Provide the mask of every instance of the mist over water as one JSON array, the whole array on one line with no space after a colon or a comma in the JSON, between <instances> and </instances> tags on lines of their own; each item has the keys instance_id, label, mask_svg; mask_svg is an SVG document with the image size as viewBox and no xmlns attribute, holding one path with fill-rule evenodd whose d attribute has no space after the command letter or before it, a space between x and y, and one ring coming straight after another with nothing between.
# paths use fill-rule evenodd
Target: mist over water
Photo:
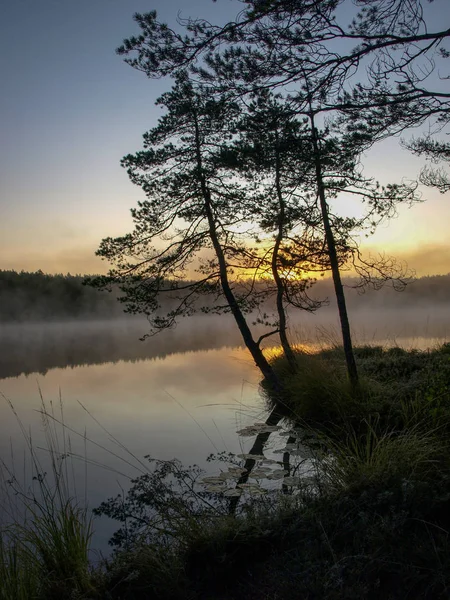
<instances>
[{"instance_id":1,"label":"mist over water","mask_svg":"<svg viewBox=\"0 0 450 600\"><path fill-rule=\"evenodd\" d=\"M53 368L77 367L122 361L137 361L161 358L174 354L230 347L243 347L241 337L231 315L214 316L202 315L184 319L176 327L140 341L148 331L146 319L136 318L87 321L82 320L36 323L0 324L0 337L2 341L2 350L0 354L0 379L36 373L43 375ZM350 313L355 344L397 344L404 347L412 346L423 348L450 337L450 310L446 305L438 304L434 307L390 308L374 307L353 309ZM311 345L313 349L317 344L340 343L339 323L334 307L322 309L315 314L299 311L292 313L289 321L292 343ZM265 345L272 345L275 338L268 338ZM267 331L259 327L255 336Z\"/></svg>"},{"instance_id":2,"label":"mist over water","mask_svg":"<svg viewBox=\"0 0 450 600\"><path fill-rule=\"evenodd\" d=\"M160 358L175 353L198 350L205 350L227 346L240 346L240 335L230 318L226 316L214 319L206 316L186 319L175 328L144 340L140 340L148 331L148 325L145 319L133 318L126 319L86 321L81 320L56 322L9 324L0 325L0 334L7 350L0 355L0 378L13 377L23 374L39 373L44 374L51 369L124 361L133 361Z\"/></svg>"}]
</instances>

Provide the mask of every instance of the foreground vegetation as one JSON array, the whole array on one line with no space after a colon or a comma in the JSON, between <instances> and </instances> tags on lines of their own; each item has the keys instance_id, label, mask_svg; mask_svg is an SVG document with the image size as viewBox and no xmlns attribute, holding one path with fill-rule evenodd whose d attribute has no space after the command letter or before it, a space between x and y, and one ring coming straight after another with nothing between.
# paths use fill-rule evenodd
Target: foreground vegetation
<instances>
[{"instance_id":1,"label":"foreground vegetation","mask_svg":"<svg viewBox=\"0 0 450 600\"><path fill-rule=\"evenodd\" d=\"M362 380L357 388L349 387L341 348L327 349L313 355L298 352L295 357L301 367L297 376L291 373L284 358L277 356L271 362L288 389L284 398L285 432L272 428L278 444L287 439L286 448L280 448L280 460L256 455L251 482L235 490L242 472L242 458L228 455L217 456L222 474L205 480L198 467L185 468L177 461L166 462L150 460L148 473L135 480L128 494L107 500L95 512L115 518L121 525L112 540L115 549L111 558L93 568L88 559L91 523L85 512L74 504L60 486L41 487L41 495L28 498L28 519L25 526L17 524L2 532L0 548L0 599L44 598L179 599L370 598L448 598L450 582L450 448L450 344L430 352L406 351L399 348L362 347L355 351ZM62 473L55 460L56 482ZM272 404L270 391L266 391L268 405Z\"/></svg>"}]
</instances>

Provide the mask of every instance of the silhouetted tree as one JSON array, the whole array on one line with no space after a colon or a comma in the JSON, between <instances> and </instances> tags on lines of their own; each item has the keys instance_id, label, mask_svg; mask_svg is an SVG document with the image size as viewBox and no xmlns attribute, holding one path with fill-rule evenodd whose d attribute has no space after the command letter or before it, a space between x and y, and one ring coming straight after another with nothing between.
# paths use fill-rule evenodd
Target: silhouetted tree
<instances>
[{"instance_id":1,"label":"silhouetted tree","mask_svg":"<svg viewBox=\"0 0 450 600\"><path fill-rule=\"evenodd\" d=\"M386 102L385 84L394 65L401 72L450 34L448 30L431 33L422 30L424 23L420 0L365 0L359 13L337 10L353 5L347 0L244 0L244 10L234 19L221 28L200 19L183 20L184 34L158 22L156 12L135 16L141 30L140 35L126 40L118 50L132 66L141 70L151 77L175 74L188 67L192 75L219 93L224 90L240 98L262 89L276 89L295 105L294 110L308 120L315 181L309 191L318 196L324 236L337 297L350 378L356 382L357 376L351 348L350 330L339 269L340 265L334 231L330 219L327 193L321 172L323 168L323 144L320 138L318 125L325 125L324 116L336 114L343 115L347 120L339 128L347 134L335 148L339 153L347 145L351 145L354 161L359 152L384 135L389 135L396 122L399 100ZM373 269L377 275L376 285L387 276L382 264L372 266L363 261L361 271L365 283ZM370 216L379 211L386 217L394 203L392 186L388 193L388 210L378 201ZM335 218L341 229L351 225L347 220ZM370 111L370 118L358 118L366 109ZM360 70L363 82L352 83ZM358 249L354 246L353 257L361 258ZM393 274L392 263L387 261L388 273ZM400 193L400 201L412 195ZM345 152L340 162L346 161Z\"/></svg>"},{"instance_id":2,"label":"silhouetted tree","mask_svg":"<svg viewBox=\"0 0 450 600\"><path fill-rule=\"evenodd\" d=\"M319 131L315 121L321 110L321 104L309 94L307 81L305 81L306 92L287 99L297 123L301 120L296 133L303 144L297 143L295 162L290 164L289 176L295 187L295 206L300 225L312 227L316 238L325 240L320 264L331 270L338 307L344 348L350 380L356 385L358 378L352 347L349 321L340 269L351 260L358 272L363 265L367 281L368 263L359 261L359 244L354 238L355 233L363 231L371 233L381 221L395 215L396 204L415 201L415 185L396 185L380 186L376 181L363 177L359 163L359 150L347 138L334 135L327 128ZM356 196L366 204L367 210L358 218L341 218L331 206L330 201L338 205L343 195ZM379 262L372 266L378 274L378 284L387 277L384 265ZM394 275L391 268L389 276ZM401 272L397 271L396 276L400 276Z\"/></svg>"},{"instance_id":3,"label":"silhouetted tree","mask_svg":"<svg viewBox=\"0 0 450 600\"><path fill-rule=\"evenodd\" d=\"M312 308L306 293L307 287L302 277L305 270L322 273L331 269L337 299L350 378L355 383L357 379L356 366L352 358L351 337L340 270L347 262L353 262L357 270L364 266L364 280L369 278L369 263L360 259L358 244L354 238L354 233L374 230L379 221L394 214L396 203L414 200L414 187L404 185L381 187L373 180L363 177L358 162L359 154L352 145L324 130L318 136L311 102L305 97L300 106L299 97L284 99L265 90L253 92L254 99L246 105L246 113L241 122L240 137L227 152L232 153L240 168L240 176L254 188L256 197L254 218L259 222L260 229L272 236L271 273L277 288L277 304L281 322L285 325L283 305L287 303L304 308ZM361 218L343 218L334 213L327 202L332 199L336 200L344 193L362 198L369 208ZM285 335L285 327L280 327L280 338L288 360L295 362ZM386 273L385 266L378 260L375 264L378 285ZM393 264L390 264L389 277L394 274ZM269 242L264 239L263 248L269 247ZM303 282L303 286L298 291L295 286ZM297 292L293 299L292 288Z\"/></svg>"},{"instance_id":4,"label":"silhouetted tree","mask_svg":"<svg viewBox=\"0 0 450 600\"><path fill-rule=\"evenodd\" d=\"M214 97L203 87L195 87L180 74L172 91L163 95L158 102L167 110L156 127L144 135L144 151L124 157L123 162L132 181L143 189L147 197L132 214L136 226L132 233L115 239L107 238L102 241L98 254L116 265L107 276L98 278L91 282L101 288L117 283L124 294L123 299L130 312L142 312L148 316L153 332L173 326L180 317L190 315L199 310L206 312L231 312L254 361L268 381L279 391L281 387L260 346L261 340L275 330L255 340L244 315L258 305L258 298L239 284L240 272L245 264L246 247L245 240L254 226L249 219L252 209L230 170L224 167L220 157L226 141L233 137L239 107L228 96ZM213 307L201 305L204 294L214 294L219 301ZM187 282L187 276L195 270L202 276ZM173 309L165 311L165 297L172 301Z\"/></svg>"},{"instance_id":5,"label":"silhouetted tree","mask_svg":"<svg viewBox=\"0 0 450 600\"><path fill-rule=\"evenodd\" d=\"M234 170L245 188L245 193L251 207L251 217L257 225L253 247L248 247L244 265L254 274L254 280L265 282L261 291L265 295L275 294L277 321L281 345L292 369L296 370L295 356L288 339L286 305L309 311L315 311L323 302L309 298L308 291L315 281L311 273L322 273L327 270L323 240L315 236L310 222L312 209L301 198L301 177L298 169L305 151L303 138L299 133L301 126L289 110L285 109L270 93L259 93L252 102L246 105L238 125L238 135L224 151L222 157L225 163Z\"/></svg>"}]
</instances>

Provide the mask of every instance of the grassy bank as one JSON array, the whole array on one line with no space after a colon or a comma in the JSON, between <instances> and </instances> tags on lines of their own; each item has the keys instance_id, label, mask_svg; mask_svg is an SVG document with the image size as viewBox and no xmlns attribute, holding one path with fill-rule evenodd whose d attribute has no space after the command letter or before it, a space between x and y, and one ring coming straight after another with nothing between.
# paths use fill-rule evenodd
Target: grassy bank
<instances>
[{"instance_id":1,"label":"grassy bank","mask_svg":"<svg viewBox=\"0 0 450 600\"><path fill-rule=\"evenodd\" d=\"M286 397L282 400L286 415L290 420L341 440L345 429L352 431L365 430L369 425L375 425L376 431L395 430L401 431L416 426L427 433L438 428L443 436L450 422L450 344L445 344L431 351L406 350L396 347L385 349L379 346L363 346L354 349L360 377L360 383L357 389L351 389L346 373L343 351L340 347L329 348L313 354L296 352L298 372L292 373L284 357L279 355L272 360L273 366L286 388ZM275 400L266 392L269 407L273 408Z\"/></svg>"},{"instance_id":2,"label":"grassy bank","mask_svg":"<svg viewBox=\"0 0 450 600\"><path fill-rule=\"evenodd\" d=\"M328 349L313 355L298 353L298 373L292 374L282 356L272 360L288 391L284 400L285 428L273 433L277 444L288 441L278 460L257 456L249 481L236 490L241 496L236 510L234 495L245 459L228 455L218 456L218 477L206 478L198 467L184 467L177 461L149 461L149 472L134 480L128 493L105 501L95 512L113 518L121 525L112 541L115 549L111 559L94 568L87 561L91 523L84 512L65 496L50 496L55 500L34 509L26 525L3 531L0 546L0 600L58 597L125 600L154 599L325 599L396 599L449 598L450 592L450 345L429 352L363 347L356 350L362 385L353 391L347 383L342 350ZM270 394L266 392L269 407L274 406Z\"/></svg>"}]
</instances>

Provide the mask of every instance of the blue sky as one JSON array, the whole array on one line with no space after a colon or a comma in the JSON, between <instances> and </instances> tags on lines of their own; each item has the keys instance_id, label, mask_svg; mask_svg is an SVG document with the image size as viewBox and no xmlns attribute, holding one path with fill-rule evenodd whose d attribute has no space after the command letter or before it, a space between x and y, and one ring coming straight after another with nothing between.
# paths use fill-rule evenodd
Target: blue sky
<instances>
[{"instance_id":1,"label":"blue sky","mask_svg":"<svg viewBox=\"0 0 450 600\"><path fill-rule=\"evenodd\" d=\"M132 19L134 13L156 9L161 19L174 23L178 10L185 16L201 16L216 22L234 17L237 4L231 0L184 0L75 0L15 0L2 3L0 15L0 72L1 78L0 117L0 268L35 270L39 268L48 272L96 272L102 268L102 262L93 255L102 237L125 233L131 226L129 210L141 196L140 190L131 184L119 163L122 156L140 149L142 134L155 124L159 111L153 104L157 96L167 88L167 81L149 81L145 75L129 67L114 51L123 39L138 31ZM442 246L444 264L429 269L447 273L446 266L450 253L447 249L447 225L450 219L450 202L435 192L426 191L427 203L404 213L387 228L382 228L370 244L380 249L395 249L406 257L428 248L436 254L436 247ZM421 162L399 148L397 140L391 140L382 146L374 149L366 159L367 173L385 180L417 176ZM450 25L450 1L434 0L434 16L445 17Z\"/></svg>"}]
</instances>

